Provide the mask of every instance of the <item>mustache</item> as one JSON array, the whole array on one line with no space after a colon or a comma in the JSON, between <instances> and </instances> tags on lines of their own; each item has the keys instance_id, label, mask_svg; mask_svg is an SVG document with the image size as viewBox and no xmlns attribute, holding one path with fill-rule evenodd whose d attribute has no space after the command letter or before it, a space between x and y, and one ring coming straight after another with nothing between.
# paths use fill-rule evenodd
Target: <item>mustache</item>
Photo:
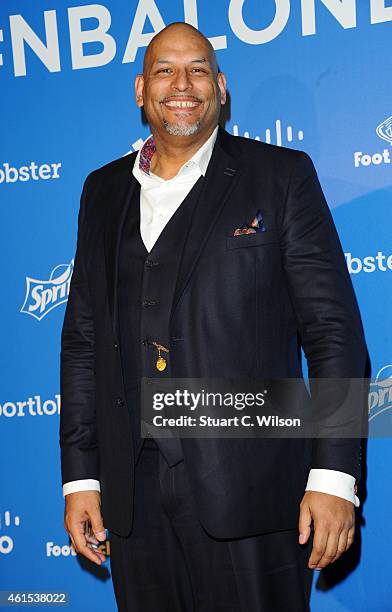
<instances>
[{"instance_id":1,"label":"mustache","mask_svg":"<svg viewBox=\"0 0 392 612\"><path fill-rule=\"evenodd\" d=\"M178 100L180 101L185 99L190 100L192 100L196 102L201 103L203 102L203 100L195 96L187 94L183 94L185 95L177 95L167 96L159 100L159 103L164 103L170 101L174 101Z\"/></svg>"}]
</instances>

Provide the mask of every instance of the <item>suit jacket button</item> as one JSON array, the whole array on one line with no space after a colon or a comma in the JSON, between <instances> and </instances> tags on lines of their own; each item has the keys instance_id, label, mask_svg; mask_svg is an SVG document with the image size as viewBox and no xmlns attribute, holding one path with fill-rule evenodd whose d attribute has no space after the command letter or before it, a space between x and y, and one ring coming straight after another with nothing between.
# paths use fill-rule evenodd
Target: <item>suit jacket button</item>
<instances>
[{"instance_id":1,"label":"suit jacket button","mask_svg":"<svg viewBox=\"0 0 392 612\"><path fill-rule=\"evenodd\" d=\"M151 267L159 265L158 262L155 261L151 259L147 259L145 262L145 264L147 267Z\"/></svg>"},{"instance_id":2,"label":"suit jacket button","mask_svg":"<svg viewBox=\"0 0 392 612\"><path fill-rule=\"evenodd\" d=\"M121 398L116 398L116 406L119 407L123 407L124 405L124 400Z\"/></svg>"}]
</instances>

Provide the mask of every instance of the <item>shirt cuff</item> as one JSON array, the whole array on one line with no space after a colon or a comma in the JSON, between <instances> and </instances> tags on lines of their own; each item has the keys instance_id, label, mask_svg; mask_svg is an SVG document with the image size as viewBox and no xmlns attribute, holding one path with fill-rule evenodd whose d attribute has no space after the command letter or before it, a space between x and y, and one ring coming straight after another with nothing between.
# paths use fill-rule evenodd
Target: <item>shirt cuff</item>
<instances>
[{"instance_id":1,"label":"shirt cuff","mask_svg":"<svg viewBox=\"0 0 392 612\"><path fill-rule=\"evenodd\" d=\"M321 492L337 496L352 502L355 507L359 507L360 503L358 498L356 495L356 482L354 477L344 472L327 469L311 469L309 475L306 490Z\"/></svg>"},{"instance_id":2,"label":"shirt cuff","mask_svg":"<svg viewBox=\"0 0 392 612\"><path fill-rule=\"evenodd\" d=\"M63 494L64 498L67 494L84 491L96 491L100 492L100 484L98 480L92 479L82 479L68 482L63 485Z\"/></svg>"}]
</instances>

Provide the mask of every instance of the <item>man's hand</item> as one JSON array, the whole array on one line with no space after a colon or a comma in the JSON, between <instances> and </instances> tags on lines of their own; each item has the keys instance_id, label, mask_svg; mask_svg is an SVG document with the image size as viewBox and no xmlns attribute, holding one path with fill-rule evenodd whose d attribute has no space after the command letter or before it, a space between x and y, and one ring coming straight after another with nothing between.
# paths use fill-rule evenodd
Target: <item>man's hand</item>
<instances>
[{"instance_id":1,"label":"man's hand","mask_svg":"<svg viewBox=\"0 0 392 612\"><path fill-rule=\"evenodd\" d=\"M303 544L308 541L311 531L311 523L313 518L314 534L312 552L308 564L310 569L322 569L339 558L352 544L354 539L355 523L354 504L340 497L320 492L306 491L300 505L299 532L299 543Z\"/></svg>"},{"instance_id":2,"label":"man's hand","mask_svg":"<svg viewBox=\"0 0 392 612\"><path fill-rule=\"evenodd\" d=\"M98 550L92 548L87 544L98 544L106 540L106 535L100 509L100 493L96 491L83 491L81 492L71 493L65 496L64 526L71 539L73 546L76 551L98 565L101 565L106 559L105 554ZM85 534L85 521L90 520L94 536Z\"/></svg>"}]
</instances>

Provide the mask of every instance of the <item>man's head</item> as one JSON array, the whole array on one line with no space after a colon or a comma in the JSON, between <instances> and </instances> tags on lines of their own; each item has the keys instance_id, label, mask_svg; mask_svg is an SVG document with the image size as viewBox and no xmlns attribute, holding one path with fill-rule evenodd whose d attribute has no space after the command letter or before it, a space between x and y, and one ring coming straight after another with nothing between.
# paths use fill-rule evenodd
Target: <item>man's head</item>
<instances>
[{"instance_id":1,"label":"man's head","mask_svg":"<svg viewBox=\"0 0 392 612\"><path fill-rule=\"evenodd\" d=\"M139 107L144 107L144 111L154 135L190 137L194 135L210 134L218 123L221 105L226 102L226 83L224 75L219 72L214 50L208 39L192 26L184 23L173 23L156 35L147 48L144 59L143 74L137 76L135 84L136 102Z\"/></svg>"}]
</instances>

